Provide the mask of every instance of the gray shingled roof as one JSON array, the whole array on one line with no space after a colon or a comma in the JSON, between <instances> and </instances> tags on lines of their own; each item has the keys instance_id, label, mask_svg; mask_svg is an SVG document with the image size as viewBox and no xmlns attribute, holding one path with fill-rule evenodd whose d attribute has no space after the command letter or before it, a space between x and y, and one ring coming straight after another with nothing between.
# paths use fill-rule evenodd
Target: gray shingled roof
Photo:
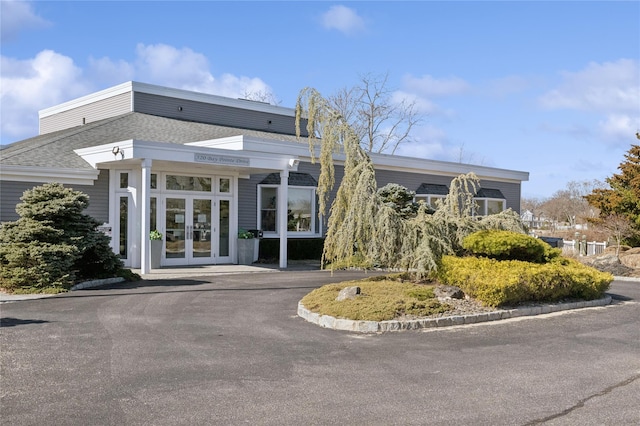
<instances>
[{"instance_id":1,"label":"gray shingled roof","mask_svg":"<svg viewBox=\"0 0 640 426\"><path fill-rule=\"evenodd\" d=\"M418 189L416 190L416 194L443 195L448 195L449 191L448 187L446 185L436 184L432 184L422 183Z\"/></svg>"},{"instance_id":2,"label":"gray shingled roof","mask_svg":"<svg viewBox=\"0 0 640 426\"><path fill-rule=\"evenodd\" d=\"M306 173L294 172L289 172L288 185L291 186L304 186L317 187L317 181L310 175ZM264 179L259 184L264 184L279 185L281 181L279 173L271 173Z\"/></svg>"},{"instance_id":3,"label":"gray shingled roof","mask_svg":"<svg viewBox=\"0 0 640 426\"><path fill-rule=\"evenodd\" d=\"M476 197L479 198L485 198L502 199L506 199L505 197L499 189L481 188L477 191Z\"/></svg>"},{"instance_id":4,"label":"gray shingled roof","mask_svg":"<svg viewBox=\"0 0 640 426\"><path fill-rule=\"evenodd\" d=\"M72 150L132 139L180 144L225 137L243 135L283 141L297 141L295 136L287 135L172 119L134 112L130 112L119 116L23 140L9 145L0 151L0 166L5 165L79 169L91 169L90 165L77 155Z\"/></svg>"}]
</instances>

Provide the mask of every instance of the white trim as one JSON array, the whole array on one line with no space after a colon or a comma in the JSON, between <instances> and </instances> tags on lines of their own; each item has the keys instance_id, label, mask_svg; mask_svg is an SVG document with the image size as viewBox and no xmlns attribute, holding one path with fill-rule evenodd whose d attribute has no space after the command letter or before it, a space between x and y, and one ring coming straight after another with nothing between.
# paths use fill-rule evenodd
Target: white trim
<instances>
[{"instance_id":1,"label":"white trim","mask_svg":"<svg viewBox=\"0 0 640 426\"><path fill-rule=\"evenodd\" d=\"M256 188L257 196L256 203L257 207L256 218L256 225L263 233L263 238L271 239L280 238L280 234L278 226L279 208L279 193L278 188L281 186L277 184L264 184L258 183ZM288 196L291 189L300 189L308 191L312 193L311 202L311 220L310 227L311 231L289 231L287 221L287 236L290 238L318 238L322 236L322 231L321 220L317 215L317 187L288 185ZM269 188L276 189L276 231L267 231L262 228L262 189ZM287 213L289 199L287 199ZM320 232L315 232L317 227Z\"/></svg>"},{"instance_id":2,"label":"white trim","mask_svg":"<svg viewBox=\"0 0 640 426\"><path fill-rule=\"evenodd\" d=\"M242 159L236 164L214 164L222 169L237 171L251 171L251 173L258 173L262 170L269 171L288 169L294 170L298 168L290 166L291 155L262 152L232 151L224 149L187 145L137 140L130 139L92 147L73 150L91 165L96 168L98 164L107 163L117 164L122 161L145 158L157 161L182 162L196 164L208 164L196 161L196 154Z\"/></svg>"},{"instance_id":3,"label":"white trim","mask_svg":"<svg viewBox=\"0 0 640 426\"><path fill-rule=\"evenodd\" d=\"M166 87L133 81L129 81L94 93L71 100L39 111L39 117L40 119L83 106L121 94L132 92L132 97L131 111L134 110L133 98L136 92L141 93L170 97L188 101L195 101L209 104L281 115L295 117L295 109L283 107L245 99L236 99L210 94Z\"/></svg>"},{"instance_id":4,"label":"white trim","mask_svg":"<svg viewBox=\"0 0 640 426\"><path fill-rule=\"evenodd\" d=\"M468 164L393 155L371 153L370 156L376 169L409 173L429 174L454 177L471 172L475 173L479 178L485 180L511 182L529 181L529 173L520 171ZM193 143L189 145L240 151L256 152L275 154L288 155L296 157L303 161L308 161L312 159L306 139L302 139L300 143L238 135L229 137ZM344 154L337 153L333 156L337 165L344 162L345 158ZM320 151L320 147L316 147L315 152L317 156Z\"/></svg>"},{"instance_id":5,"label":"white trim","mask_svg":"<svg viewBox=\"0 0 640 426\"><path fill-rule=\"evenodd\" d=\"M128 82L115 86L78 98L38 111L39 119L57 114L102 100L110 98L114 96L126 93L132 91L132 82Z\"/></svg>"},{"instance_id":6,"label":"white trim","mask_svg":"<svg viewBox=\"0 0 640 426\"><path fill-rule=\"evenodd\" d=\"M288 255L287 248L288 238L287 234L288 226L287 221L288 199L288 186L289 170L285 169L280 171L280 179L281 181L278 189L277 210L278 225L277 226L278 232L280 236L279 259L279 268L287 268Z\"/></svg>"},{"instance_id":7,"label":"white trim","mask_svg":"<svg viewBox=\"0 0 640 426\"><path fill-rule=\"evenodd\" d=\"M3 165L0 168L0 180L10 181L31 182L56 182L64 184L89 185L93 185L94 181L98 179L99 170L95 169L91 170L84 170L60 168L48 168L32 166L23 166Z\"/></svg>"}]
</instances>

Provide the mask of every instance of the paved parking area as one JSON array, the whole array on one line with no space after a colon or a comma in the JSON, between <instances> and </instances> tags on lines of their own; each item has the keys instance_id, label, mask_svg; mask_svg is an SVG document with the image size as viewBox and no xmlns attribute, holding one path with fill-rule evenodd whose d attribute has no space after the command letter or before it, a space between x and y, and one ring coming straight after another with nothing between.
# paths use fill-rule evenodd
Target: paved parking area
<instances>
[{"instance_id":1,"label":"paved parking area","mask_svg":"<svg viewBox=\"0 0 640 426\"><path fill-rule=\"evenodd\" d=\"M166 280L151 280L42 298L0 304L2 321L0 361L2 369L0 423L10 425L234 425L245 424L270 425L333 424L356 425L620 425L640 423L640 282L615 282L610 292L616 301L610 306L459 327L378 334L349 333L324 329L296 317L297 303L306 292L325 283L363 277L363 273L314 271L233 274Z\"/></svg>"}]
</instances>

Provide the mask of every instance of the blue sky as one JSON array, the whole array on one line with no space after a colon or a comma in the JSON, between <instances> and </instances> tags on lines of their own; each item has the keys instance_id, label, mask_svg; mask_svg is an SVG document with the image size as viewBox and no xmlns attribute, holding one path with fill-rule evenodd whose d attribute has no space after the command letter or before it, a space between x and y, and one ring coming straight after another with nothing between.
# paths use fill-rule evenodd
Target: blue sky
<instances>
[{"instance_id":1,"label":"blue sky","mask_svg":"<svg viewBox=\"0 0 640 426\"><path fill-rule=\"evenodd\" d=\"M425 115L421 126L414 131L415 142L400 149L397 154L484 165L530 172L530 181L523 184L524 197L548 197L571 181L602 180L614 173L640 130L640 1L562 1L336 2L239 1L157 2L63 2L55 1L21 2L1 0L1 144L6 144L37 135L37 110L130 80L236 97L258 92L271 93L281 106L293 107L300 89L311 85L326 96L357 83L361 74L387 74L396 99L413 99Z\"/></svg>"}]
</instances>

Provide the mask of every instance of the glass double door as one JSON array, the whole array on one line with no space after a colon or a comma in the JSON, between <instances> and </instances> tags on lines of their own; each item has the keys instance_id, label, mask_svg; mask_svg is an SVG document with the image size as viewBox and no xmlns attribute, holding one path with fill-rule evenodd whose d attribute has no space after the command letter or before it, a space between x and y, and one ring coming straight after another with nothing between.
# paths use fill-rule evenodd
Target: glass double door
<instances>
[{"instance_id":1,"label":"glass double door","mask_svg":"<svg viewBox=\"0 0 640 426\"><path fill-rule=\"evenodd\" d=\"M208 264L225 263L231 263L229 235L230 231L230 212L231 200L223 197L207 197L195 196L165 196L165 245L164 250L165 256L163 264L170 265Z\"/></svg>"}]
</instances>

